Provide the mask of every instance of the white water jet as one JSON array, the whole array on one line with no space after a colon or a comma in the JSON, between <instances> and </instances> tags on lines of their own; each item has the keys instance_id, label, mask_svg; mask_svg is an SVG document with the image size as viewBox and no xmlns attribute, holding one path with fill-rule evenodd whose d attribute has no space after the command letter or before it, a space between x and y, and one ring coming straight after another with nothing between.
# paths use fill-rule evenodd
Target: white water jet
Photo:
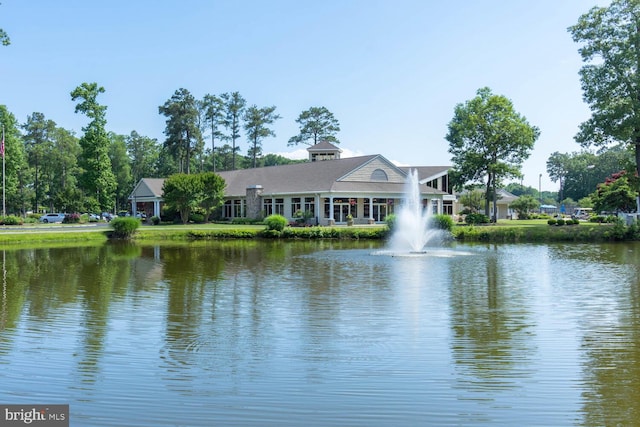
<instances>
[{"instance_id":1,"label":"white water jet","mask_svg":"<svg viewBox=\"0 0 640 427\"><path fill-rule=\"evenodd\" d=\"M418 175L415 169L410 171L405 186L405 198L404 202L396 213L396 218L393 232L390 242L391 251L398 253L406 252L413 253L424 253L428 243L441 236L441 230L430 228L431 206L423 206Z\"/></svg>"}]
</instances>

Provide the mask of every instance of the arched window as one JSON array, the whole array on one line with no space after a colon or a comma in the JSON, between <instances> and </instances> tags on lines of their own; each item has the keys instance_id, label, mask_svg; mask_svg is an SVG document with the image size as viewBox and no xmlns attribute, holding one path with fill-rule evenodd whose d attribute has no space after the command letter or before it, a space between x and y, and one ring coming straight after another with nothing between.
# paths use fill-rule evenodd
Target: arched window
<instances>
[{"instance_id":1,"label":"arched window","mask_svg":"<svg viewBox=\"0 0 640 427\"><path fill-rule=\"evenodd\" d=\"M374 181L388 181L388 177L385 171L381 169L376 169L372 172L371 176L371 180Z\"/></svg>"}]
</instances>

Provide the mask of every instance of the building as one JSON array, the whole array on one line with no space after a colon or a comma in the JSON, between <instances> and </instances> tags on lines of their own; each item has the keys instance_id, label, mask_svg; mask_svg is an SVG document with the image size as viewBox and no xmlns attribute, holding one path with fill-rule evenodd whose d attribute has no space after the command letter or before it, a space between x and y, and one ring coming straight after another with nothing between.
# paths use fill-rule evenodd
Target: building
<instances>
[{"instance_id":1,"label":"building","mask_svg":"<svg viewBox=\"0 0 640 427\"><path fill-rule=\"evenodd\" d=\"M411 169L417 170L425 209L431 209L433 213L455 214L458 210L455 197L450 186L447 166L411 167L398 167L381 155L371 155L347 158L340 158L341 149L327 142L322 142L308 148L309 161L304 163L220 172L217 173L226 181L225 200L221 216L230 220L237 218L262 218L272 214L279 214L293 220L298 212L308 212L313 224L324 225L345 224L348 216L352 217L355 224L370 224L381 223L403 201L406 177ZM148 217L161 216L163 179L144 178L135 187L129 198L132 204L132 211L144 211Z\"/></svg>"}]
</instances>

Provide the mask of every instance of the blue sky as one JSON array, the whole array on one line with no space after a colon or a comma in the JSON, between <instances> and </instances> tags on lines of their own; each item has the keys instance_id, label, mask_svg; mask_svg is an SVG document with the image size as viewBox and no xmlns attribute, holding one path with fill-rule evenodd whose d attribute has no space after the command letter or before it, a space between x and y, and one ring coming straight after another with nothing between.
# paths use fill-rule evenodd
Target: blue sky
<instances>
[{"instance_id":1,"label":"blue sky","mask_svg":"<svg viewBox=\"0 0 640 427\"><path fill-rule=\"evenodd\" d=\"M237 91L253 106L275 106L282 117L273 127L277 137L264 140L263 151L299 158L301 147L287 147L287 140L298 133L297 116L311 106L326 106L341 123L340 144L346 155L381 154L400 165L450 165L446 133L456 105L474 97L478 89L486 86L512 100L515 109L542 132L531 156L525 163L523 184L556 192L558 186L546 175L546 161L553 151L572 153L581 149L573 139L579 125L591 114L582 100L578 71L582 64L577 48L566 29L593 6L609 4L604 0L438 0L335 0L313 1L112 0L107 2L80 0L1 0L0 26L11 36L12 45L0 48L0 99L22 124L35 111L80 135L88 119L76 113L69 93L82 82L96 82L107 90L97 100L107 107L107 129L120 134L138 133L164 141L165 118L157 110L179 88L187 88L195 97ZM243 139L239 144L244 155L249 144Z\"/></svg>"}]
</instances>

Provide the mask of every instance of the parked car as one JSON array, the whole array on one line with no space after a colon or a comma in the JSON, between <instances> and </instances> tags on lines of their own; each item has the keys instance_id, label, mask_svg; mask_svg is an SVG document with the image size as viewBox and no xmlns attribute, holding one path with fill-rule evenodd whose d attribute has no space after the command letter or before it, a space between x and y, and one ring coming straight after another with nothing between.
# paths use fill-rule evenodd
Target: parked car
<instances>
[{"instance_id":1,"label":"parked car","mask_svg":"<svg viewBox=\"0 0 640 427\"><path fill-rule=\"evenodd\" d=\"M108 212L102 212L101 217L102 215L102 219L108 222L110 222L115 216L115 215Z\"/></svg>"},{"instance_id":2,"label":"parked car","mask_svg":"<svg viewBox=\"0 0 640 427\"><path fill-rule=\"evenodd\" d=\"M100 215L95 214L91 213L89 213L88 216L89 222L97 222L101 220Z\"/></svg>"},{"instance_id":3,"label":"parked car","mask_svg":"<svg viewBox=\"0 0 640 427\"><path fill-rule=\"evenodd\" d=\"M572 219L577 219L588 220L591 215L593 211L591 208L582 208L578 207L577 209L576 207L572 216L571 215Z\"/></svg>"},{"instance_id":4,"label":"parked car","mask_svg":"<svg viewBox=\"0 0 640 427\"><path fill-rule=\"evenodd\" d=\"M42 215L39 219L39 221L43 223L61 223L64 221L66 214L62 213L50 213Z\"/></svg>"}]
</instances>

